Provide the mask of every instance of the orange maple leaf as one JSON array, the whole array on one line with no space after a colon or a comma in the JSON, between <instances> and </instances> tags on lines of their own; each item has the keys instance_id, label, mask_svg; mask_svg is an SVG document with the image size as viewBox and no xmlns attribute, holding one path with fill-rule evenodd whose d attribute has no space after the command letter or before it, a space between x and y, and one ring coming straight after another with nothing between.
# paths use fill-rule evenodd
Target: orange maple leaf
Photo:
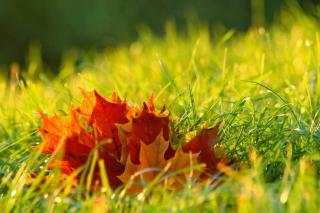
<instances>
[{"instance_id":1,"label":"orange maple leaf","mask_svg":"<svg viewBox=\"0 0 320 213\"><path fill-rule=\"evenodd\" d=\"M164 168L167 162L164 157L164 155L169 145L169 141L164 139L161 131L160 133L151 144L146 144L142 141L139 152L139 163L135 164L129 156L127 159L125 170L119 177L120 180L125 183L129 181L132 175L133 175L137 172L142 171L148 168L155 169L159 169ZM152 181L155 177L158 171L153 171L149 172L142 174L144 180L148 182Z\"/></svg>"},{"instance_id":2,"label":"orange maple leaf","mask_svg":"<svg viewBox=\"0 0 320 213\"><path fill-rule=\"evenodd\" d=\"M141 108L133 108L129 107L126 101L122 101L119 97L113 94L111 99L106 99L95 91L91 92L82 91L84 98L81 106L76 109L72 109L70 115L66 117L53 116L49 118L41 113L43 124L39 130L44 139L43 152L47 154L53 154L62 144L63 154L59 158L55 156L49 168L59 166L63 175L69 175L77 169L85 164L88 159L91 152L97 147L99 159L103 159L111 187L115 189L122 184L132 180L138 182L150 182L162 172L169 173L175 173L180 170L186 171L190 171L188 175L192 178L207 178L218 171L217 164L225 159L215 156L215 145L219 142L218 133L219 124L212 128L208 129L204 129L194 138L178 148L173 150L172 132L170 125L170 117L168 111L164 106L160 112L155 109L153 95L149 100L145 102ZM178 186L177 182L185 180L187 174L180 174L172 178L170 184ZM203 170L192 171L191 165L204 164ZM94 180L99 180L99 171L97 167L94 171ZM81 122L80 116L86 121ZM141 190L138 186L135 190Z\"/></svg>"},{"instance_id":3,"label":"orange maple leaf","mask_svg":"<svg viewBox=\"0 0 320 213\"><path fill-rule=\"evenodd\" d=\"M42 113L41 116L43 123L42 127L39 130L44 139L44 144L43 153L51 154L59 147L59 143L63 143L63 155L55 158L52 162L49 168L59 166L63 174L70 174L78 168L86 163L92 150L97 146L100 158L104 160L110 184L114 189L123 183L116 177L123 172L124 167L118 160L120 157L121 145L119 141L117 127L116 129L115 124L127 121L125 113L126 113L126 103L121 101L119 98L114 98L110 101L106 100L95 91L91 93L83 92L84 98L83 105L76 110L72 110L69 118L56 116L49 118ZM92 127L91 131L87 130L78 118L79 114L87 121L88 125ZM97 175L96 179L100 178L97 171ZM116 116L112 116L114 112L116 112Z\"/></svg>"},{"instance_id":4,"label":"orange maple leaf","mask_svg":"<svg viewBox=\"0 0 320 213\"><path fill-rule=\"evenodd\" d=\"M165 158L165 154L168 149L170 143L169 140L165 140L161 132L156 138L153 142L148 145L142 142L141 145L139 156L140 163L138 164L133 163L130 157L127 158L126 166L124 172L118 177L122 182L127 183L131 180L135 181L135 184L138 184L130 187L130 191L141 191L141 183L149 183L155 179L159 174L163 172L167 173L174 172L178 172L191 166L197 163L198 154L185 153L182 148L178 148L175 152L173 157L167 160ZM181 174L178 176L173 176L174 180L173 182L171 178L170 184L177 185L178 181L181 181L176 179L186 176ZM192 178L196 178L199 173L194 171Z\"/></svg>"}]
</instances>

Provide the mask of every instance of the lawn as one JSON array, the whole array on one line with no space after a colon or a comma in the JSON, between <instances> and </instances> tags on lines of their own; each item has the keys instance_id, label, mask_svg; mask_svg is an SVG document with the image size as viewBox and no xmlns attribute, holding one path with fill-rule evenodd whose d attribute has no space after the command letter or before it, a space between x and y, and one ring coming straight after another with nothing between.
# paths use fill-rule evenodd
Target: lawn
<instances>
[{"instance_id":1,"label":"lawn","mask_svg":"<svg viewBox=\"0 0 320 213\"><path fill-rule=\"evenodd\" d=\"M320 202L319 195L320 125L320 45L319 22L294 8L281 14L278 21L269 28L255 27L246 32L228 31L224 29L213 31L207 25L194 22L190 23L187 32L176 32L174 23L168 22L165 35L160 39L147 29L141 29L140 37L135 42L100 52L81 52L73 49L65 53L64 60L58 75L52 75L39 56L39 49L35 46L30 50L29 63L23 70L13 66L10 81L3 76L0 83L0 179L0 202L1 212L98 212L106 211L115 212L169 212L173 211L200 212L318 212ZM219 184L186 182L183 188L175 191L169 190L162 184L148 184L142 192L135 196L125 194L122 187L114 191L106 185L92 191L85 184L71 185L71 179L58 180L59 170L48 170L48 163L50 156L40 153L34 146L42 144L43 140L38 130L42 123L38 112L42 112L50 116L68 114L71 107L79 106L82 100L80 88L91 91L95 89L102 94L109 97L114 90L122 99L127 99L130 105L139 106L154 93L156 107L160 110L164 104L170 112L172 127L177 133L182 135L188 132L196 132L204 126L211 126L222 120L219 132L221 143L235 163L225 168L215 178L219 180Z\"/></svg>"}]
</instances>

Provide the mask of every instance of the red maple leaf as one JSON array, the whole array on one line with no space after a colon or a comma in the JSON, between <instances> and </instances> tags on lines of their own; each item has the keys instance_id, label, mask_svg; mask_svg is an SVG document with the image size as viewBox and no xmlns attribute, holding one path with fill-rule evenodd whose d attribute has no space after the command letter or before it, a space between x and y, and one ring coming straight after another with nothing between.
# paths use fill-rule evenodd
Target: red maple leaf
<instances>
[{"instance_id":1,"label":"red maple leaf","mask_svg":"<svg viewBox=\"0 0 320 213\"><path fill-rule=\"evenodd\" d=\"M124 162L129 153L133 163L140 164L139 155L141 143L148 145L155 141L156 137L161 133L162 133L165 140L169 140L170 135L169 120L169 112L164 108L159 112L156 111L154 105L152 96L149 101L144 103L141 109L136 110L135 114L132 118L130 122L124 125L119 125L119 127L124 133L123 141L127 141L123 145L122 162ZM170 142L168 149L165 154L166 159L173 157L174 152Z\"/></svg>"},{"instance_id":2,"label":"red maple leaf","mask_svg":"<svg viewBox=\"0 0 320 213\"><path fill-rule=\"evenodd\" d=\"M110 184L114 189L121 184L121 183L117 176L122 173L124 166L119 162L121 151L121 144L118 135L118 131L115 125L129 121L126 117L127 109L126 103L121 101L118 97L114 97L112 100L108 101L105 99L95 91L90 93L83 91L84 99L83 104L76 110L72 110L69 118L54 116L50 118L41 113L43 124L40 130L45 142L43 152L51 155L58 147L60 143L63 143L63 157L60 159L54 159L50 166L50 167L59 166L62 173L70 174L78 168L86 163L92 150L97 146L100 158L104 160ZM86 120L89 127L91 127L91 131L87 130L81 123L78 118L79 114Z\"/></svg>"},{"instance_id":3,"label":"red maple leaf","mask_svg":"<svg viewBox=\"0 0 320 213\"><path fill-rule=\"evenodd\" d=\"M82 105L76 109L71 110L70 115L66 117L54 116L50 118L41 113L43 124L40 130L44 140L43 152L47 154L52 154L60 147L64 150L61 158L55 156L49 168L55 166L59 166L63 175L69 175L77 169L85 164L89 157L91 152L96 148L100 159L104 160L109 181L112 188L116 188L122 184L127 182L130 178L142 170L152 167L156 167L156 170L144 175L144 181L150 181L165 168L170 164L167 172L174 172L177 170L188 168L192 165L201 164L205 165L204 169L200 172L193 173L194 178L200 177L205 178L217 172L217 163L224 160L215 156L215 145L219 142L218 133L219 124L209 129L204 129L194 138L176 149L172 148L172 131L170 127L170 118L168 110L164 107L160 112L155 109L153 95L149 100L145 102L141 108L132 108L128 106L126 101L122 101L119 97L114 94L111 99L106 99L95 91L91 92L82 91L84 98ZM94 180L99 180L99 170L96 168L94 172ZM82 117L85 121L84 123L80 122ZM176 185L176 180L172 185Z\"/></svg>"}]
</instances>

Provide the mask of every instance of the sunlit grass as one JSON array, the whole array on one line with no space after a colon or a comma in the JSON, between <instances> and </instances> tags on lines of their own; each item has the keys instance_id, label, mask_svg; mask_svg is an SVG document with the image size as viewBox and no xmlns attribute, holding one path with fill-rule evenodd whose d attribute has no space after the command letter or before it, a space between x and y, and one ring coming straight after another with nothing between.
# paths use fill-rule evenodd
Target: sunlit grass
<instances>
[{"instance_id":1,"label":"sunlit grass","mask_svg":"<svg viewBox=\"0 0 320 213\"><path fill-rule=\"evenodd\" d=\"M43 72L46 68L35 54L24 73L25 82L21 81L1 82L0 87L1 102L0 109L0 202L1 212L73 212L104 211L147 211L151 212L186 211L202 212L206 211L273 212L317 212L319 205L318 173L320 140L320 71L320 43L319 26L313 19L298 12L282 13L278 23L269 29L255 28L246 33L230 31L222 33L211 33L207 27L199 25L190 25L188 33L182 34L177 33L173 24L167 24L167 32L164 38L158 38L147 30L143 30L139 39L135 43L97 54L87 53L80 61L75 52L67 53L59 75L51 79ZM220 131L222 142L231 157L235 158L241 164L237 170L225 167L220 169L227 175L215 177L221 180L221 184L217 185L187 183L182 190L173 192L161 185L153 184L147 185L143 193L133 197L127 196L124 192L125 187L113 192L109 188L106 178L102 177L103 187L93 192L87 190L86 183L72 188L71 177L62 182L57 179L59 171L47 171L46 167L50 159L30 147L42 142L37 130L41 124L37 111L42 111L49 114L65 114L69 112L70 107L78 105L81 100L79 88L95 89L107 96L116 91L121 97L129 100L129 104L140 104L154 92L156 96L156 104L159 108L164 104L169 109L174 120L173 127L181 134L198 129L204 125L210 126L219 121L223 121ZM29 179L32 173L39 173L36 179ZM102 162L97 163L103 168ZM87 167L93 162L89 161Z\"/></svg>"}]
</instances>

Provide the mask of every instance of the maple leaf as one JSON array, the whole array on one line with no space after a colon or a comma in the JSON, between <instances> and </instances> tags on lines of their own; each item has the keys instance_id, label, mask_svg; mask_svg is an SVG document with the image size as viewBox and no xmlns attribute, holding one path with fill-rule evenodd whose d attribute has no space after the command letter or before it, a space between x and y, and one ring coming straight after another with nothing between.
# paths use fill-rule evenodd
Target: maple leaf
<instances>
[{"instance_id":1,"label":"maple leaf","mask_svg":"<svg viewBox=\"0 0 320 213\"><path fill-rule=\"evenodd\" d=\"M130 113L126 102L121 100L114 92L111 100L107 100L95 91L91 92L82 91L84 98L82 105L78 109L79 113L85 118L88 124L93 127L94 131L95 139L100 141L100 151L104 150L104 154L113 155L116 159L120 159L121 151L121 145L118 134L118 130L115 124L123 124L128 122L127 114Z\"/></svg>"},{"instance_id":2,"label":"maple leaf","mask_svg":"<svg viewBox=\"0 0 320 213\"><path fill-rule=\"evenodd\" d=\"M39 130L44 139L43 152L47 154L52 154L60 147L63 151L60 157L54 156L49 168L58 166L64 176L72 174L75 170L84 165L89 158L92 151L97 147L98 157L104 161L110 185L114 189L123 184L133 180L137 182L152 182L161 172L177 174L166 183L178 188L187 177L194 178L207 178L218 171L217 164L225 159L217 156L215 146L219 143L218 132L219 124L209 129L202 129L199 134L189 141L175 150L172 146L172 131L170 127L169 111L164 107L159 111L154 107L154 95L139 108L131 108L114 93L111 99L106 99L95 91L89 92L81 90L84 98L80 107L72 109L69 116L56 116L48 117L40 113L43 123ZM100 172L96 166L93 172L93 180L99 180ZM200 164L205 165L203 169L194 171L191 166ZM142 187L133 187L134 191L139 191ZM86 122L81 122L80 116Z\"/></svg>"},{"instance_id":3,"label":"maple leaf","mask_svg":"<svg viewBox=\"0 0 320 213\"><path fill-rule=\"evenodd\" d=\"M48 167L51 168L58 166L63 174L70 174L78 168L86 163L92 150L97 146L99 154L105 162L107 173L111 185L114 189L121 184L120 180L116 176L121 174L124 168L123 165L118 162L118 158L120 158L121 145L119 141L117 129L114 124L128 121L126 118L126 103L123 102L115 96L112 99L113 103L107 101L95 91L91 93L83 91L84 99L82 106L76 110L72 110L69 117L64 117L54 116L50 118L46 117L43 113L40 113L43 121L43 125L39 130L45 140L43 152L51 155L59 146L62 142L63 155L54 159ZM91 131L87 130L81 123L78 118L79 113L87 121L88 125L92 127Z\"/></svg>"},{"instance_id":4,"label":"maple leaf","mask_svg":"<svg viewBox=\"0 0 320 213\"><path fill-rule=\"evenodd\" d=\"M199 177L204 178L214 174L218 171L217 164L222 160L215 155L215 147L219 142L218 133L219 123L215 127L201 130L200 134L195 137L182 146L175 150L172 149L172 153L169 158L165 158L165 155L171 145L171 137L165 138L161 129L157 137L152 141L147 141L147 144L140 136L139 140L134 140L134 151L129 153L125 163L125 171L118 177L122 182L126 183L133 179L136 184L130 187L128 191L135 192L141 191L141 186L138 184L142 182L146 183L151 182L161 171L162 173L168 164L169 166L165 172L170 173L170 172L174 173L184 171L184 173L173 176L166 182L177 188L181 187L181 183L186 180L188 174L190 178L195 179ZM129 125L124 128L127 131L134 131L133 127ZM134 158L130 157L131 153L138 154L138 161ZM193 171L191 167L197 165L205 165ZM140 119L141 114L135 119ZM158 120L160 118L154 115ZM185 173L190 170L189 174ZM165 125L169 128L169 124ZM126 142L130 143L130 139ZM145 105L143 110L145 110Z\"/></svg>"},{"instance_id":5,"label":"maple leaf","mask_svg":"<svg viewBox=\"0 0 320 213\"><path fill-rule=\"evenodd\" d=\"M119 135L123 141L122 145L122 149L121 162L125 163L127 156L130 156L133 163L138 164L140 163L139 155L141 143L149 144L154 142L157 136L161 133L164 139L168 141L171 136L169 125L169 112L164 108L159 112L156 111L153 102L153 96L151 96L150 100L144 103L141 109L136 110L136 114L132 117L130 122L124 125L118 125L120 131L122 131ZM168 159L172 157L174 153L171 143L169 143L169 146L165 153L164 158Z\"/></svg>"},{"instance_id":6,"label":"maple leaf","mask_svg":"<svg viewBox=\"0 0 320 213\"><path fill-rule=\"evenodd\" d=\"M171 185L175 187L173 188L180 188L187 178L190 178L194 180L198 178L201 174L203 170L203 165L201 164L197 161L199 154L200 153L194 153L196 154L190 153L192 152L187 153L183 151L182 147L180 147L176 150L175 154L173 158L169 160L170 166L168 170L168 172L175 173L179 172L178 173L168 179L168 185ZM193 166L202 166L195 169L193 167Z\"/></svg>"},{"instance_id":7,"label":"maple leaf","mask_svg":"<svg viewBox=\"0 0 320 213\"><path fill-rule=\"evenodd\" d=\"M122 156L122 161L125 165L125 171L118 177L122 182L126 183L132 178L137 182L151 182L169 163L169 166L166 172L174 172L188 168L192 165L198 164L198 157L199 153L193 153L189 150L184 151L180 146L176 151L172 147L172 143L171 132L169 122L169 112L164 108L159 112L156 111L153 103L153 95L149 101L145 102L140 112L135 115L130 123L123 125L119 125L120 129L120 136L124 142ZM201 173L195 172L192 177L194 178L198 177ZM138 191L139 187L131 187L131 190ZM183 178L184 175L179 175L179 178ZM174 178L177 179L178 175Z\"/></svg>"},{"instance_id":8,"label":"maple leaf","mask_svg":"<svg viewBox=\"0 0 320 213\"><path fill-rule=\"evenodd\" d=\"M82 155L88 155L91 149L95 146L95 142L92 137L85 129L78 120L77 115L75 110L71 110L70 117L69 119L64 117L54 116L49 118L42 113L40 113L43 124L39 130L42 134L45 141L43 151L45 153L53 153L58 147L60 143L64 143L65 149L65 155L73 155L77 156Z\"/></svg>"},{"instance_id":9,"label":"maple leaf","mask_svg":"<svg viewBox=\"0 0 320 213\"><path fill-rule=\"evenodd\" d=\"M139 155L139 159L140 163L136 164L132 161L130 157L127 158L126 166L124 172L118 177L123 183L127 183L133 179L137 183L141 182L148 183L155 179L160 172L163 172L167 165L169 166L166 172L176 172L184 169L197 162L196 160L198 155L196 154L186 153L180 148L175 152L173 157L167 160L165 158L165 154L169 147L170 141L164 139L162 132L160 132L153 142L149 144L141 143ZM128 190L132 192L136 192L141 191L141 186L137 185L132 185ZM177 182L178 176L173 176L175 181L170 180L172 185L177 185L178 181ZM193 178L199 175L195 172ZM180 179L183 175L179 175Z\"/></svg>"},{"instance_id":10,"label":"maple leaf","mask_svg":"<svg viewBox=\"0 0 320 213\"><path fill-rule=\"evenodd\" d=\"M43 136L45 142L43 148L42 152L48 154L53 154L58 148L62 155L55 155L49 166L50 170L56 167L60 168L62 174L68 175L72 174L75 170L81 166L86 163L88 156L90 152L95 146L95 142L89 133L84 128L79 121L75 110L71 110L70 114L70 118L55 116L49 118L42 113L40 113L43 124L39 130Z\"/></svg>"},{"instance_id":11,"label":"maple leaf","mask_svg":"<svg viewBox=\"0 0 320 213\"><path fill-rule=\"evenodd\" d=\"M165 167L166 161L164 158L164 155L169 145L169 141L164 139L164 138L161 131L157 138L156 136L154 141L148 145L142 142L140 147L139 154L139 164L134 164L136 163L132 162L132 158L128 157L127 160L126 166L124 171L119 177L120 180L125 183L129 181L132 175L139 171L141 171L147 168L155 168L157 169ZM144 178L143 179L147 181L147 182L152 180L155 176L157 172L153 171L151 172L147 172L143 174Z\"/></svg>"},{"instance_id":12,"label":"maple leaf","mask_svg":"<svg viewBox=\"0 0 320 213\"><path fill-rule=\"evenodd\" d=\"M218 171L217 167L217 163L221 160L215 154L215 147L219 142L218 131L220 124L219 122L217 125L212 128L206 129L202 129L199 135L196 136L188 142L183 146L183 150L186 152L199 153L199 157L198 158L199 162L204 163L206 164L206 168L205 172L208 174L214 174Z\"/></svg>"}]
</instances>

